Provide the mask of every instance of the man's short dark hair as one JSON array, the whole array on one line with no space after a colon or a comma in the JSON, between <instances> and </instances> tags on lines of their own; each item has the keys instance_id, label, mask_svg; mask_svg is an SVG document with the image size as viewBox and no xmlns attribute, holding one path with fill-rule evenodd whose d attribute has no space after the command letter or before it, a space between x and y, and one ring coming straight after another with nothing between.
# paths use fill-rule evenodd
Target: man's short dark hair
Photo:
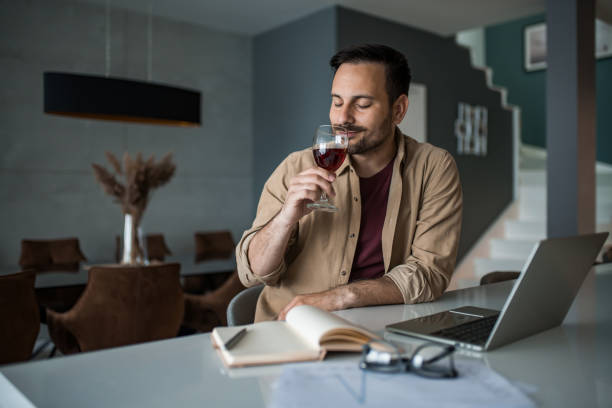
<instances>
[{"instance_id":1,"label":"man's short dark hair","mask_svg":"<svg viewBox=\"0 0 612 408\"><path fill-rule=\"evenodd\" d=\"M330 60L330 64L335 74L339 67L344 63L354 63L352 64L367 62L380 63L385 66L386 80L386 89L391 105L402 94L408 94L411 77L410 69L404 55L398 51L388 46L377 44L364 44L343 49L334 55Z\"/></svg>"}]
</instances>

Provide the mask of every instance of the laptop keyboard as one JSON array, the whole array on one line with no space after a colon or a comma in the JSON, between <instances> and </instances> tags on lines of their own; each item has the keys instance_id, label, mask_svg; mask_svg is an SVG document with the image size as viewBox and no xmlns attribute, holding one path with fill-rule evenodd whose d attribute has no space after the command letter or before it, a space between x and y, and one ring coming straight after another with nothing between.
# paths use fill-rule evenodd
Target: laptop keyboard
<instances>
[{"instance_id":1,"label":"laptop keyboard","mask_svg":"<svg viewBox=\"0 0 612 408\"><path fill-rule=\"evenodd\" d=\"M488 317L449 328L441 330L432 334L442 337L468 343L483 345L487 340L493 328L498 317L498 315Z\"/></svg>"}]
</instances>

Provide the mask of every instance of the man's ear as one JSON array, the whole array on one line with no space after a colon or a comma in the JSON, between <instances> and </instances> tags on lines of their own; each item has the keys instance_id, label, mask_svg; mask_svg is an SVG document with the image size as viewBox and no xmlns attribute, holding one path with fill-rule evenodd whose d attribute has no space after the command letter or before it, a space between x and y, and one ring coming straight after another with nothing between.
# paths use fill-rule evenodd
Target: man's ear
<instances>
[{"instance_id":1,"label":"man's ear","mask_svg":"<svg viewBox=\"0 0 612 408\"><path fill-rule=\"evenodd\" d=\"M407 111L409 104L408 96L405 94L401 94L396 100L393 105L392 110L393 108L393 122L395 126L401 123Z\"/></svg>"}]
</instances>

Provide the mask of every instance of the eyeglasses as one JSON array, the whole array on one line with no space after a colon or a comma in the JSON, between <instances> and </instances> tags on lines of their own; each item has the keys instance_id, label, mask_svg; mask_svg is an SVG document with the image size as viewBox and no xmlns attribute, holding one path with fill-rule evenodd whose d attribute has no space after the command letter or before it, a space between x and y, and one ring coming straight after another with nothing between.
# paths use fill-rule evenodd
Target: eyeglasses
<instances>
[{"instance_id":1,"label":"eyeglasses","mask_svg":"<svg viewBox=\"0 0 612 408\"><path fill-rule=\"evenodd\" d=\"M458 376L454 363L453 354L456 348L451 345L443 345L435 343L426 343L421 345L415 349L410 358L403 357L399 349L391 343L372 342L363 346L363 350L361 360L359 365L361 369L371 371L383 373L391 373L410 372L428 378L454 378Z\"/></svg>"}]
</instances>

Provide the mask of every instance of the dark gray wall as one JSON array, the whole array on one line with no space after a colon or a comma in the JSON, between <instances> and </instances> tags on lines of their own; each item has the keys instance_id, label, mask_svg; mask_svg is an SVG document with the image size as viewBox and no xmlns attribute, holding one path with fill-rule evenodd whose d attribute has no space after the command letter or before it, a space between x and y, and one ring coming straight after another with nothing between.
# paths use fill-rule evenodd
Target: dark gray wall
<instances>
[{"instance_id":1,"label":"dark gray wall","mask_svg":"<svg viewBox=\"0 0 612 408\"><path fill-rule=\"evenodd\" d=\"M15 266L19 255L19 243L22 238L75 236L80 238L84 252L91 260L109 260L114 253L114 235L121 232L123 220L120 210L96 183L90 166L92 162L105 163L104 152L108 150L120 154L124 151L160 156L173 150L178 168L175 178L154 193L143 222L145 232L163 232L173 253L190 253L193 249L193 231L231 228L236 240L251 221L253 176L252 171L253 153L251 127L252 64L251 41L248 37L215 31L200 26L154 17L153 22L152 72L154 81L202 90L202 127L182 128L106 122L57 117L43 114L42 74L45 70L105 74L105 8L78 1L48 0L0 1L0 135L2 142L0 157L0 208L2 231L0 242L0 265ZM139 79L147 79L147 15L111 9L111 75Z\"/></svg>"},{"instance_id":2,"label":"dark gray wall","mask_svg":"<svg viewBox=\"0 0 612 408\"><path fill-rule=\"evenodd\" d=\"M329 123L330 92L332 76L328 61L335 51L336 35L336 8L327 8L304 18L256 36L253 41L253 97L254 181L253 192L255 205L258 201L261 191L265 182L277 165L290 153L310 146L316 127L320 124Z\"/></svg>"},{"instance_id":3,"label":"dark gray wall","mask_svg":"<svg viewBox=\"0 0 612 408\"><path fill-rule=\"evenodd\" d=\"M500 94L487 88L483 70L472 69L468 50L455 44L454 37L447 38L343 8L338 8L338 49L354 44L369 42L383 43L397 49L406 55L410 65L414 82L427 85L427 134L428 142L447 150L455 157L460 173L464 196L463 226L458 258L462 257L512 200L513 188L513 171L512 112L501 108ZM459 102L484 106L488 108L488 154L484 157L457 155L454 127Z\"/></svg>"},{"instance_id":4,"label":"dark gray wall","mask_svg":"<svg viewBox=\"0 0 612 408\"><path fill-rule=\"evenodd\" d=\"M329 95L332 76L327 61L339 49L356 43L375 42L386 44L399 50L407 56L413 73L413 81L427 86L427 131L428 141L447 150L455 156L461 176L464 194L464 221L459 253L459 260L512 200L513 182L512 151L512 113L501 108L500 94L488 89L483 71L472 69L468 50L456 45L453 38L445 38L341 7L333 7L256 37L254 41L254 162L255 180L254 193L257 200L265 181L276 166L292 151L308 147L316 124L327 122L330 99ZM486 157L457 156L454 126L459 102L487 106L489 113L489 152Z\"/></svg>"}]
</instances>

